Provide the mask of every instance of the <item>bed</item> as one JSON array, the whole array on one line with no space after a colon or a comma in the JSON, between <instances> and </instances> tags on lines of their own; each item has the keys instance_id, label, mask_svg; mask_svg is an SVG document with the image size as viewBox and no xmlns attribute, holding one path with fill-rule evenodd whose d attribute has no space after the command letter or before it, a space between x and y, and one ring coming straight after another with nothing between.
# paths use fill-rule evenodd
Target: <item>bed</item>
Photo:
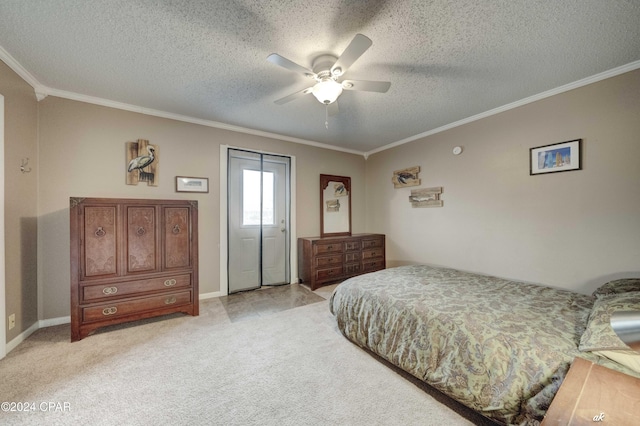
<instances>
[{"instance_id":1,"label":"bed","mask_svg":"<svg viewBox=\"0 0 640 426\"><path fill-rule=\"evenodd\" d=\"M583 335L598 338L598 333L587 333L594 307L600 299L608 301L605 294L593 296L449 269L420 265L412 265L388 269L352 278L339 285L331 296L330 307L340 330L349 340L376 354L447 395L498 423L509 424L538 424L549 406L573 360L577 356L635 375L640 375L592 351L604 348L598 343L588 349ZM636 280L638 285L633 302L640 309L640 280ZM611 306L607 301L603 310Z\"/></svg>"}]
</instances>

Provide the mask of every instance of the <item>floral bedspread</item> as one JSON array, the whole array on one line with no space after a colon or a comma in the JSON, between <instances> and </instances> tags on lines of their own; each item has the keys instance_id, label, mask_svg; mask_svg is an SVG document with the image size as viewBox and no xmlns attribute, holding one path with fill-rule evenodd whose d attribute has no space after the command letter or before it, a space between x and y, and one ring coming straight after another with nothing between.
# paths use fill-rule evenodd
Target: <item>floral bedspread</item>
<instances>
[{"instance_id":1,"label":"floral bedspread","mask_svg":"<svg viewBox=\"0 0 640 426\"><path fill-rule=\"evenodd\" d=\"M593 303L593 297L566 291L426 265L413 265L384 270L352 278L337 287L330 301L330 308L342 333L356 344L368 349L467 406L496 421L508 424L537 424L541 421L575 356L579 355L578 346Z\"/></svg>"}]
</instances>

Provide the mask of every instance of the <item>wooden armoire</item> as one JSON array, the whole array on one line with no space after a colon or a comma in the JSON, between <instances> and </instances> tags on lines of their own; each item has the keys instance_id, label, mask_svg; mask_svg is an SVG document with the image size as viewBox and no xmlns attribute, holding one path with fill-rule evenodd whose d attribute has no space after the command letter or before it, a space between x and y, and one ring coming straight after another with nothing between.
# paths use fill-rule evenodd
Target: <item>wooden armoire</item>
<instances>
[{"instance_id":1,"label":"wooden armoire","mask_svg":"<svg viewBox=\"0 0 640 426\"><path fill-rule=\"evenodd\" d=\"M196 201L131 199L81 198L70 198L71 310L71 341L80 340L100 327L172 313L181 312L195 316L199 314L198 299L198 210Z\"/></svg>"}]
</instances>

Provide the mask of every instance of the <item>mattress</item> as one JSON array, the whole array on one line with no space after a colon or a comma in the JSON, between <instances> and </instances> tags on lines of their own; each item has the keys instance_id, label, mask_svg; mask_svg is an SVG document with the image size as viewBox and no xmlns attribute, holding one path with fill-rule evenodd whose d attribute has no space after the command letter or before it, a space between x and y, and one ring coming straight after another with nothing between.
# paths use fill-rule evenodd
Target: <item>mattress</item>
<instances>
[{"instance_id":1,"label":"mattress","mask_svg":"<svg viewBox=\"0 0 640 426\"><path fill-rule=\"evenodd\" d=\"M349 279L338 286L331 297L330 308L342 333L356 344L371 351L465 405L496 421L506 424L538 424L550 404L574 358L579 355L589 358L591 354L580 354L578 347L594 301L593 297L572 292L455 270L424 265L414 265L389 269Z\"/></svg>"}]
</instances>

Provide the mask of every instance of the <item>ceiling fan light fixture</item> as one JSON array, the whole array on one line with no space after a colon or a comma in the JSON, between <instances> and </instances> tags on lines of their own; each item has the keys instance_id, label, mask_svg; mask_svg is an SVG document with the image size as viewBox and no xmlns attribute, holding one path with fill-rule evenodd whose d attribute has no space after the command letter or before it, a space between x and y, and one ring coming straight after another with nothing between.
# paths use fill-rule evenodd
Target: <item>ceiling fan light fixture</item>
<instances>
[{"instance_id":1,"label":"ceiling fan light fixture","mask_svg":"<svg viewBox=\"0 0 640 426\"><path fill-rule=\"evenodd\" d=\"M312 92L315 97L322 103L327 105L335 102L342 92L343 90L342 85L338 83L332 79L326 79L319 82L313 87Z\"/></svg>"}]
</instances>

